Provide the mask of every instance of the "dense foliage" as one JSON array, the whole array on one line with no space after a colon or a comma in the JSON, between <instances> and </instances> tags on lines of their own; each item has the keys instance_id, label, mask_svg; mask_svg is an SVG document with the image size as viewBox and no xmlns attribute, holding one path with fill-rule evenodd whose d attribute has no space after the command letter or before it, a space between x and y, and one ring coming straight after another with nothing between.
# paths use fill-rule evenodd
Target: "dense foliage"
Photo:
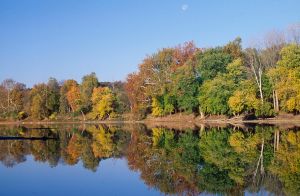
<instances>
[{"instance_id":1,"label":"dense foliage","mask_svg":"<svg viewBox=\"0 0 300 196\"><path fill-rule=\"evenodd\" d=\"M224 115L229 116L246 115L261 117L268 117L277 115L280 111L299 114L300 110L300 92L299 88L300 80L300 66L299 37L293 30L293 33L284 35L274 32L266 37L263 46L243 49L241 45L241 39L237 38L224 46L205 49L198 48L191 42L186 43L182 46L178 46L173 48L166 48L159 51L151 56L146 57L143 62L139 65L139 70L135 73L129 75L126 82L126 88L131 106L131 111L138 116L145 116L149 114L153 116L159 117L180 112L193 113L202 117L209 115Z\"/></svg>"},{"instance_id":2,"label":"dense foliage","mask_svg":"<svg viewBox=\"0 0 300 196\"><path fill-rule=\"evenodd\" d=\"M75 119L75 118L83 120L90 119L103 119L115 117L125 112L129 111L129 102L124 89L124 82L103 83L99 82L95 73L92 73L83 77L80 85L74 80L66 80L59 83L55 78L50 78L48 82L34 85L33 88L26 88L24 84L18 83L10 79L4 80L0 86L0 99L1 103L0 112L0 118L13 119L17 119L22 120L26 118L41 120L46 119L50 120L63 119Z\"/></svg>"},{"instance_id":3,"label":"dense foliage","mask_svg":"<svg viewBox=\"0 0 300 196\"><path fill-rule=\"evenodd\" d=\"M197 48L193 42L188 42L175 47L164 48L151 55L147 56L139 66L138 71L128 75L126 82L115 82L111 83L99 82L95 72L84 76L80 84L73 80L67 80L59 82L54 78L50 78L48 83L36 84L31 88L27 88L23 85L8 78L0 84L0 118L13 119L23 119L27 117L34 119L56 119L60 117L70 117L82 116L81 120L114 118L130 111L135 118L144 118L148 115L159 117L177 113L193 113L202 117L209 115L224 115L229 116L248 115L260 117L276 116L280 111L300 114L300 58L299 31L294 31L284 36L279 33L274 33L264 38L264 46L242 49L240 37L223 46L212 48Z\"/></svg>"}]
</instances>

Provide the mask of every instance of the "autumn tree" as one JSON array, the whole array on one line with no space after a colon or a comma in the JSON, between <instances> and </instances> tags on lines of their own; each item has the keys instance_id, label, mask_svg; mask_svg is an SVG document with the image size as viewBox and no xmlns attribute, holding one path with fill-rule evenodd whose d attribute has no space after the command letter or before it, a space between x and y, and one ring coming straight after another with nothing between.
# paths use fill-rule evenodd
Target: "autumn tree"
<instances>
[{"instance_id":1,"label":"autumn tree","mask_svg":"<svg viewBox=\"0 0 300 196\"><path fill-rule=\"evenodd\" d=\"M278 66L269 70L268 74L273 84L275 89L278 94L279 103L283 110L290 112L300 112L300 74L299 76L300 70L300 45L291 44L283 48L280 53L282 59L278 61Z\"/></svg>"},{"instance_id":2,"label":"autumn tree","mask_svg":"<svg viewBox=\"0 0 300 196\"><path fill-rule=\"evenodd\" d=\"M111 117L113 117L115 114L115 104L116 100L115 96L112 92L108 87L97 87L99 88L94 88L93 93L91 99L93 106L92 112L90 114L91 118L94 119L105 119Z\"/></svg>"},{"instance_id":3,"label":"autumn tree","mask_svg":"<svg viewBox=\"0 0 300 196\"><path fill-rule=\"evenodd\" d=\"M253 77L255 81L259 91L260 98L262 105L264 102L264 95L262 88L263 84L263 80L262 80L265 69L264 65L262 63L261 56L259 50L255 48L249 48L247 49L246 50L246 62L250 69Z\"/></svg>"},{"instance_id":4,"label":"autumn tree","mask_svg":"<svg viewBox=\"0 0 300 196\"><path fill-rule=\"evenodd\" d=\"M188 42L183 45L172 48L165 48L152 55L146 57L143 61L139 66L139 71L136 73L130 74L127 79L126 86L127 93L131 104L132 111L139 110L137 111L142 111L145 113L151 109L152 99L156 99L167 94L171 92L172 84L172 76L177 69L185 64L188 60L192 59L197 49L193 42ZM168 104L167 110L171 110L170 104Z\"/></svg>"},{"instance_id":5,"label":"autumn tree","mask_svg":"<svg viewBox=\"0 0 300 196\"><path fill-rule=\"evenodd\" d=\"M50 114L50 112L48 108L47 109L48 102L47 104L48 98L48 88L46 84L42 83L40 84L34 85L30 93L31 99L31 114L33 118L38 119L42 119L47 118Z\"/></svg>"},{"instance_id":6,"label":"autumn tree","mask_svg":"<svg viewBox=\"0 0 300 196\"><path fill-rule=\"evenodd\" d=\"M130 104L128 96L125 89L125 82L121 81L116 81L112 82L99 82L99 87L106 87L110 88L113 94L115 94L116 100L116 108L115 108L117 113L125 113L130 111Z\"/></svg>"},{"instance_id":7,"label":"autumn tree","mask_svg":"<svg viewBox=\"0 0 300 196\"><path fill-rule=\"evenodd\" d=\"M285 130L281 135L280 142L278 145L278 149L276 152L276 159L272 160L272 163L269 168L271 172L278 176L280 180L283 184L283 190L286 195L298 195L300 188L300 176L299 178L300 166L299 162L300 160L300 150L299 146L300 138L300 131Z\"/></svg>"},{"instance_id":8,"label":"autumn tree","mask_svg":"<svg viewBox=\"0 0 300 196\"><path fill-rule=\"evenodd\" d=\"M19 111L20 112L23 108L24 110L24 99L26 92L26 86L11 79L6 79L1 83L0 88L0 110L3 117L11 117L16 118Z\"/></svg>"},{"instance_id":9,"label":"autumn tree","mask_svg":"<svg viewBox=\"0 0 300 196\"><path fill-rule=\"evenodd\" d=\"M74 83L74 84L71 85L67 93L66 94L67 99L70 106L72 110L72 112L77 112L81 110L82 101L81 98L80 89L78 85Z\"/></svg>"},{"instance_id":10,"label":"autumn tree","mask_svg":"<svg viewBox=\"0 0 300 196\"><path fill-rule=\"evenodd\" d=\"M250 80L246 80L241 82L239 87L235 90L228 100L228 105L232 114L234 115L238 115L242 113L251 113L255 112L255 109L258 109L260 105L260 101L256 96L257 88L254 82Z\"/></svg>"},{"instance_id":11,"label":"autumn tree","mask_svg":"<svg viewBox=\"0 0 300 196\"><path fill-rule=\"evenodd\" d=\"M239 37L236 38L232 41L231 41L223 47L223 52L227 53L228 54L234 59L243 59L244 57L244 55L241 44L242 43L242 39Z\"/></svg>"},{"instance_id":12,"label":"autumn tree","mask_svg":"<svg viewBox=\"0 0 300 196\"><path fill-rule=\"evenodd\" d=\"M66 114L70 112L71 112L71 108L68 101L67 96L68 91L70 90L72 86L76 86L77 84L78 83L74 80L70 80L72 79L64 81L62 85L61 86L60 91L59 108L59 112L62 114Z\"/></svg>"},{"instance_id":13,"label":"autumn tree","mask_svg":"<svg viewBox=\"0 0 300 196\"><path fill-rule=\"evenodd\" d=\"M269 101L270 97L267 91L270 90L265 87L269 84L266 75L267 70L276 66L277 62L280 58L279 52L286 43L286 39L283 32L274 30L269 32L265 35L261 44L256 44L256 48L247 48L245 51L245 62L248 67L253 79L256 83L259 93L262 106L265 108L264 103ZM271 98L273 101L273 107L275 111L279 111L277 91L271 85L269 89L272 89L272 93ZM266 103L267 105L270 103Z\"/></svg>"},{"instance_id":14,"label":"autumn tree","mask_svg":"<svg viewBox=\"0 0 300 196\"><path fill-rule=\"evenodd\" d=\"M265 36L263 41L264 47L264 48L261 52L261 56L263 65L265 66L267 70L276 67L278 59L279 61L280 59L280 53L281 49L285 46L286 43L286 39L283 32L273 30L275 31L268 32ZM276 112L278 112L279 111L278 94L274 86L275 85L276 81L271 81L274 83L272 86L271 84L272 91L273 107Z\"/></svg>"},{"instance_id":15,"label":"autumn tree","mask_svg":"<svg viewBox=\"0 0 300 196\"><path fill-rule=\"evenodd\" d=\"M151 101L151 99L146 95L144 82L142 79L141 75L137 73L132 73L127 76L125 87L126 93L128 97L130 104L130 109L133 115L137 118L141 118L145 117L147 106L148 108L149 101Z\"/></svg>"}]
</instances>

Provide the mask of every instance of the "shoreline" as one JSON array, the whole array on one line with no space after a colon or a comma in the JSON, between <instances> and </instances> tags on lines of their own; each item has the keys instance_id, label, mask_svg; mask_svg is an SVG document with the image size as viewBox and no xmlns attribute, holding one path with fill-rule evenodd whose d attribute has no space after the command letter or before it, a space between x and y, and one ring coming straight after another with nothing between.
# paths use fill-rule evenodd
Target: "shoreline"
<instances>
[{"instance_id":1,"label":"shoreline","mask_svg":"<svg viewBox=\"0 0 300 196\"><path fill-rule=\"evenodd\" d=\"M300 119L288 119L284 118L272 119L262 119L248 120L226 119L200 119L202 120L195 119L191 119L188 121L184 120L186 119L178 120L162 119L152 118L154 119L136 120L110 120L88 121L62 121L64 120L56 121L0 121L0 125L19 125L42 124L40 125L47 124L130 124L134 123L139 124L168 123L183 124L181 123L188 124L195 124L193 125L202 124L295 124L295 123L300 125Z\"/></svg>"}]
</instances>

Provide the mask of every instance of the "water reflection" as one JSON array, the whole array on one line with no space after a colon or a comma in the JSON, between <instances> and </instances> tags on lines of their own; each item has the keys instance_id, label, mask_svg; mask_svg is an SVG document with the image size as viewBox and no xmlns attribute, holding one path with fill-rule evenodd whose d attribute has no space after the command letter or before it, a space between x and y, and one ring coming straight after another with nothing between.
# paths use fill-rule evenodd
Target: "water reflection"
<instances>
[{"instance_id":1,"label":"water reflection","mask_svg":"<svg viewBox=\"0 0 300 196\"><path fill-rule=\"evenodd\" d=\"M255 126L242 129L233 127L213 128L203 128L196 130L186 130L182 131L163 128L154 128L148 129L142 125L111 126L103 125L87 125L79 126L69 126L43 127L39 130L35 127L1 127L0 136L0 161L7 167L13 167L20 163L25 162L28 155L33 155L35 162L47 162L52 168L59 164L74 165L81 161L84 167L95 172L102 160L110 158L125 158L131 171L140 173L140 177L148 187L155 189L164 194L173 194L196 195L202 193L240 195L246 193L271 193L277 195L299 195L300 191L300 131L296 128L290 129L271 126Z\"/></svg>"}]
</instances>

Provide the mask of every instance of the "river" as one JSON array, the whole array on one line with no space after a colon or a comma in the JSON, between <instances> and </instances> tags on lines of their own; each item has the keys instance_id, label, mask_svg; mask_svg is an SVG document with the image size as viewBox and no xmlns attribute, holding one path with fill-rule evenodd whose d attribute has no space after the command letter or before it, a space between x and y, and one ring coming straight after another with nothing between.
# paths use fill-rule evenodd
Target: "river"
<instances>
[{"instance_id":1,"label":"river","mask_svg":"<svg viewBox=\"0 0 300 196\"><path fill-rule=\"evenodd\" d=\"M148 127L142 124L107 125L103 124L62 124L54 125L0 126L0 173L1 195L126 195L250 195L254 194L263 195L300 195L300 128L274 125L228 126L205 126L189 128L178 130L165 127Z\"/></svg>"}]
</instances>

